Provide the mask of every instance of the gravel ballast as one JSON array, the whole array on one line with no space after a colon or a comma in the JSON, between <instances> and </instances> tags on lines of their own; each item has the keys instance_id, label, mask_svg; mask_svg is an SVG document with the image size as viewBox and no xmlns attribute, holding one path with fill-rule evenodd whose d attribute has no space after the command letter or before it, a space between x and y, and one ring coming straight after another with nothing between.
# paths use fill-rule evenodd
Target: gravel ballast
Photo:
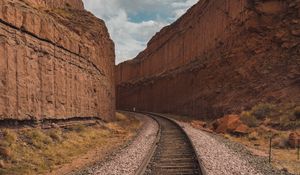
<instances>
[{"instance_id":1,"label":"gravel ballast","mask_svg":"<svg viewBox=\"0 0 300 175\"><path fill-rule=\"evenodd\" d=\"M181 125L189 136L192 141L201 162L207 174L208 175L265 175L290 174L285 172L274 169L267 161L265 158L254 156L243 146L239 144L234 143L219 136L202 131L194 128L187 123L180 122L176 122Z\"/></svg>"},{"instance_id":2,"label":"gravel ballast","mask_svg":"<svg viewBox=\"0 0 300 175\"><path fill-rule=\"evenodd\" d=\"M128 146L112 155L107 159L97 165L88 168L81 172L75 174L104 175L134 175L143 161L146 156L154 143L157 135L158 129L158 124L152 119L143 115L139 114L132 114L137 116L144 123L140 131L137 136Z\"/></svg>"}]
</instances>

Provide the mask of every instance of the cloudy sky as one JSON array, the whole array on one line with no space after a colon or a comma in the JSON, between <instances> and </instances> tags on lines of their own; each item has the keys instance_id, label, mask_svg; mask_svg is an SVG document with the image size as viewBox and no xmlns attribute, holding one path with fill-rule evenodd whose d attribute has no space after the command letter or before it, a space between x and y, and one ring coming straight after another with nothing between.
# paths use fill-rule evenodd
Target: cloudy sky
<instances>
[{"instance_id":1,"label":"cloudy sky","mask_svg":"<svg viewBox=\"0 0 300 175\"><path fill-rule=\"evenodd\" d=\"M126 60L133 58L141 51L145 49L147 43L153 35L163 27L171 23L181 16L184 12L199 0L84 0L85 8L93 13L98 17L104 20L109 30L110 34L116 45L116 62L117 64Z\"/></svg>"}]
</instances>

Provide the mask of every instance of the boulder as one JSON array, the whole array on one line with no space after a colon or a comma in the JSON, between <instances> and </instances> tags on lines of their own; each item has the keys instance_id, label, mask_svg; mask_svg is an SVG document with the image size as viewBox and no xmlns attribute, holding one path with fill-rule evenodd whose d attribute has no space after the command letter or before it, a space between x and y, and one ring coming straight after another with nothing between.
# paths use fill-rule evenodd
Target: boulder
<instances>
[{"instance_id":1,"label":"boulder","mask_svg":"<svg viewBox=\"0 0 300 175\"><path fill-rule=\"evenodd\" d=\"M222 118L218 119L213 125L214 129L215 132L220 133L229 133L237 135L245 135L249 133L249 127L243 123L240 119L240 116L236 115L227 115Z\"/></svg>"},{"instance_id":2,"label":"boulder","mask_svg":"<svg viewBox=\"0 0 300 175\"><path fill-rule=\"evenodd\" d=\"M249 127L248 126L244 124L240 124L233 132L233 134L238 135L247 135L249 132Z\"/></svg>"},{"instance_id":3,"label":"boulder","mask_svg":"<svg viewBox=\"0 0 300 175\"><path fill-rule=\"evenodd\" d=\"M227 115L222 118L218 119L214 124L215 132L220 133L224 133L233 132L238 126L242 124L242 123L239 116L237 115Z\"/></svg>"}]
</instances>

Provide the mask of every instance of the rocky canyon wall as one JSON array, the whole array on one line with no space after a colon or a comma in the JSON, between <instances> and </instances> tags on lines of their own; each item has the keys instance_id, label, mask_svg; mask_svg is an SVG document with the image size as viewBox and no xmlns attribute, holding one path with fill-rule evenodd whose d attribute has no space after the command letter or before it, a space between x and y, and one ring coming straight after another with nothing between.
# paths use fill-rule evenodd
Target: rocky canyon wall
<instances>
[{"instance_id":1,"label":"rocky canyon wall","mask_svg":"<svg viewBox=\"0 0 300 175\"><path fill-rule=\"evenodd\" d=\"M20 0L31 6L37 8L42 8L40 7L47 8L57 9L60 8L70 8L80 10L84 10L84 5L82 1L83 0Z\"/></svg>"},{"instance_id":2,"label":"rocky canyon wall","mask_svg":"<svg viewBox=\"0 0 300 175\"><path fill-rule=\"evenodd\" d=\"M90 13L84 10L82 0L0 0L0 120L12 119L19 120L69 119L79 117L97 117L105 120L109 120L113 118L115 110L114 75L114 45L110 38L106 27L103 21L97 18Z\"/></svg>"},{"instance_id":3,"label":"rocky canyon wall","mask_svg":"<svg viewBox=\"0 0 300 175\"><path fill-rule=\"evenodd\" d=\"M289 0L285 1L275 0L201 0L184 15L174 23L164 28L150 40L146 49L132 60L119 64L116 69L117 97L117 107L123 109L135 107L139 110L180 114L200 117L215 118L228 113L238 112L247 109L260 102L277 103L293 103L300 104L300 59L299 55L300 45L300 1Z\"/></svg>"}]
</instances>

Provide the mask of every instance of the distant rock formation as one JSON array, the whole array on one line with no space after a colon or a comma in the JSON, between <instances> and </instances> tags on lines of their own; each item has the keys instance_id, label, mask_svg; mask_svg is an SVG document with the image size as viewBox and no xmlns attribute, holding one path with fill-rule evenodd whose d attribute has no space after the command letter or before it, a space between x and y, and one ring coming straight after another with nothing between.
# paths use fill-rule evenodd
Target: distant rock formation
<instances>
[{"instance_id":1,"label":"distant rock formation","mask_svg":"<svg viewBox=\"0 0 300 175\"><path fill-rule=\"evenodd\" d=\"M201 0L184 15L174 23L164 28L149 41L147 49L140 53L135 59L119 64L116 69L117 97L117 105L119 109L133 108L150 111L196 116L200 118L217 118L227 114L241 111L247 109L260 102L281 103L292 102L300 105L300 58L299 54L300 46L300 5L299 1L289 0L285 1L277 0L224 0L220 1L214 0Z\"/></svg>"},{"instance_id":2,"label":"distant rock formation","mask_svg":"<svg viewBox=\"0 0 300 175\"><path fill-rule=\"evenodd\" d=\"M110 38L106 27L103 21L97 18L90 13L84 10L82 0L0 0L0 120L10 119L23 120L66 119L77 117L97 117L105 120L109 120L113 118L115 110L114 62L115 57L114 50L114 44Z\"/></svg>"}]
</instances>

